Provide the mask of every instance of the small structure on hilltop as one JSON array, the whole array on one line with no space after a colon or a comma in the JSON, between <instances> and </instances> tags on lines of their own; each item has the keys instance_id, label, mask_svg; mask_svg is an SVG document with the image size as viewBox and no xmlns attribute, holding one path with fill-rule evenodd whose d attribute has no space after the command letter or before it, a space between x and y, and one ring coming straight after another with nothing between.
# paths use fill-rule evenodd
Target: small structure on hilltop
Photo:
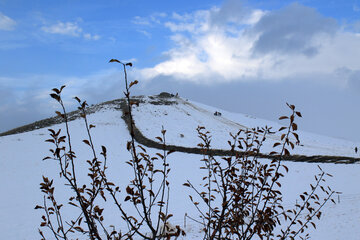
<instances>
[{"instance_id":1,"label":"small structure on hilltop","mask_svg":"<svg viewBox=\"0 0 360 240\"><path fill-rule=\"evenodd\" d=\"M221 112L216 111L214 114L216 116L221 116L222 115Z\"/></svg>"},{"instance_id":2,"label":"small structure on hilltop","mask_svg":"<svg viewBox=\"0 0 360 240\"><path fill-rule=\"evenodd\" d=\"M171 98L175 96L176 95L166 92L161 92L158 96L161 98Z\"/></svg>"}]
</instances>

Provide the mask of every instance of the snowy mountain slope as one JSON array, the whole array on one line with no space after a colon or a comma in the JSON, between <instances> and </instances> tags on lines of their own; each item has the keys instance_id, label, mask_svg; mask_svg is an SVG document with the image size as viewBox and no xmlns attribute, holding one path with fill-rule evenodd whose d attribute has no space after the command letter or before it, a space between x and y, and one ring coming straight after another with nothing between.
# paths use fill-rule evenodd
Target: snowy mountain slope
<instances>
[{"instance_id":1,"label":"snowy mountain slope","mask_svg":"<svg viewBox=\"0 0 360 240\"><path fill-rule=\"evenodd\" d=\"M282 127L277 123L252 117L242 114L231 113L191 101L186 101L180 98L173 97L168 101L173 104L150 104L154 99L154 97L150 98L145 97L141 100L145 102L134 108L133 114L136 126L145 137L154 140L156 136L160 135L160 129L167 129L167 144L188 147L194 147L200 142L195 129L199 126L205 126L212 136L212 147L216 149L229 149L228 140L231 140L229 133L235 134L240 129L244 130L259 127L272 126L275 131ZM299 133L300 137L301 145L296 147L292 154L311 156L316 155L344 156L353 157L358 157L354 150L355 146L359 146L360 143L355 143L348 141L318 135L300 131ZM280 141L280 133L273 135L269 135L262 149L262 153L267 154L273 150L272 146L276 141ZM214 116L215 111L221 111L221 116Z\"/></svg>"},{"instance_id":2,"label":"snowy mountain slope","mask_svg":"<svg viewBox=\"0 0 360 240\"><path fill-rule=\"evenodd\" d=\"M66 202L69 193L63 186L63 180L59 179L56 161L41 161L49 152L50 144L44 142L48 137L47 127L24 133L0 137L0 190L1 194L0 203L0 223L1 239L40 239L37 230L42 212L38 210L34 210L34 206L43 201L39 186L43 175L53 177L56 188L55 195ZM196 117L196 121L209 128L214 132L214 146L223 146L221 141L215 142L215 135L226 140L229 134L219 128L224 127L228 130L236 129L238 119L243 118L240 124L248 128L254 119L244 115L231 113L194 103L189 101L189 104L177 105L176 111L157 105L140 104L134 113L137 127L143 130L150 137L160 135L161 125L167 128L167 140L179 144L188 144L188 141L176 142L178 134L182 133L186 139L195 143L199 141L189 137L196 137L196 133L190 120L183 117L180 112ZM328 182L333 189L342 192L338 205L328 204L324 210L324 217L317 225L317 230L310 229L314 240L357 239L360 234L360 229L354 226L360 221L360 190L357 184L360 180L360 164L319 164L324 170L334 175ZM91 131L98 150L102 144L108 148L109 176L125 188L130 176L129 166L124 162L131 158L125 147L130 135L122 118L122 112L109 105L88 116L90 123L97 126ZM181 185L188 179L196 185L200 182L202 173L199 169L201 164L199 155L176 152L171 155L169 162L172 169L170 179L171 188L170 211L175 214L171 221L175 224L184 225L184 214L197 218L198 214L188 199L189 190ZM290 206L296 202L297 193L308 190L314 174L317 173L317 164L288 162L286 163L290 170L289 174L283 179L282 190L285 194L284 201L285 206ZM81 141L85 136L84 124L80 118L70 122L70 128L75 151L78 157L78 176L81 181L85 181L87 167L84 161L90 157L89 148ZM187 235L186 239L197 239L201 237L199 225L187 219L186 229ZM108 202L110 209L105 210L106 224L117 224L122 227L119 216ZM333 139L316 136L313 140L310 133L307 138L331 149L328 145ZM66 206L64 210L65 216L72 215L74 208ZM222 116L221 120L212 115L215 110L220 111ZM61 123L50 127L56 130L64 127ZM147 149L150 155L158 151L154 149ZM196 105L202 111L196 111L192 105ZM164 117L167 121L159 122ZM174 122L180 119L181 124ZM126 208L131 212L131 206ZM267 122L256 119L261 123Z\"/></svg>"}]
</instances>

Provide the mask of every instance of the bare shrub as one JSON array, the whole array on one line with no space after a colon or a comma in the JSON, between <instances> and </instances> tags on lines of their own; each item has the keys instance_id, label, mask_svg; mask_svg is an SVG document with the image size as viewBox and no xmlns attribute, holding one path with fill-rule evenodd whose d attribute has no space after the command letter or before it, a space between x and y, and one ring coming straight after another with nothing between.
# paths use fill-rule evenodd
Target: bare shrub
<instances>
[{"instance_id":1,"label":"bare shrub","mask_svg":"<svg viewBox=\"0 0 360 240\"><path fill-rule=\"evenodd\" d=\"M51 97L60 104L63 112L56 112L59 117L64 118L66 134L61 136L61 130L49 129L51 138L45 141L52 143L54 148L50 149L51 155L43 160L54 160L58 162L61 177L65 179L65 185L70 187L74 194L69 199L68 204L73 206L79 210L78 218L71 220L65 220L61 211L62 204L58 204L55 199L55 188L51 179L44 177L39 187L44 194L44 203L35 207L37 209L43 209L45 213L42 217L41 227L48 227L56 239L72 239L71 234L80 232L90 239L132 239L135 235L145 239L163 239L186 234L176 225L177 232L169 231L163 226L168 226L168 222L172 215L168 212L169 188L168 176L170 169L166 158L172 152L164 150L152 157L146 153L146 149L135 143L134 134L133 119L131 110L134 103L130 98L130 88L138 82L134 81L128 85L126 67L133 65L129 63L124 63L113 59L109 62L117 62L122 64L125 78L125 96L127 100L128 110L127 114L131 121L130 128L131 139L127 144L127 149L131 154L131 159L126 162L133 170L133 179L125 188L126 196L120 196L124 186L118 186L109 180L106 173L107 151L105 146L101 147L102 160L100 161L92 140L91 129L96 126L88 123L86 112L87 103L75 97L79 105L79 110L84 121L87 134L87 138L83 140L84 144L88 145L93 156L92 160L85 160L89 166L87 174L90 180L86 183L80 183L77 177L76 163L81 160L75 154L72 145L67 113L61 95L64 85L59 89L54 88ZM104 226L103 208L97 199L101 197L105 201L107 201L106 193L110 196L122 219L126 222L129 230L125 233L109 227ZM121 204L127 201L131 202L138 215L129 215ZM157 138L165 147L165 130L161 130L162 136ZM39 229L40 236L45 239L44 233Z\"/></svg>"},{"instance_id":2,"label":"bare shrub","mask_svg":"<svg viewBox=\"0 0 360 240\"><path fill-rule=\"evenodd\" d=\"M235 135L231 135L233 139L229 143L233 156L218 159L211 155L211 135L204 127L198 127L198 136L202 141L198 146L202 148L205 174L202 185L198 187L187 181L184 185L194 190L195 196L189 195L190 199L198 211L204 231L204 239L251 239L255 238L262 239L294 239L298 237L302 239L309 237L304 230L310 225L316 228L314 219L320 219L322 206L330 200L335 201L331 198L334 193L325 183L324 176L328 175L319 166L320 172L315 178L315 182L309 191L299 195L299 203L290 209L284 209L282 196L280 179L288 172L288 168L282 162L283 156L290 155L290 149L294 149L295 145L300 143L299 137L296 132L298 128L294 117L301 117L301 113L295 110L295 105L286 104L291 111L290 117L282 116L279 120L289 120L288 125L279 129L281 141L273 144L274 151L270 153L274 158L269 162L258 158L261 148L269 135L274 134L269 127L251 129L245 131L241 130ZM304 232L306 236L299 236ZM319 196L324 196L321 200Z\"/></svg>"},{"instance_id":3,"label":"bare shrub","mask_svg":"<svg viewBox=\"0 0 360 240\"><path fill-rule=\"evenodd\" d=\"M50 156L43 159L57 161L60 176L64 181L64 185L69 188L71 195L67 203L57 203L54 181L44 176L40 188L44 196L43 202L34 208L43 210L39 233L44 240L49 233L56 239L74 239L79 233L89 239L167 239L176 238L186 233L178 226L172 226L168 220L174 215L169 213L170 185L169 180L170 168L167 158L173 152L166 150L166 130L162 129L161 134L157 139L164 146L162 151L150 156L144 147L136 143L135 138L132 106L139 103L131 100L130 89L139 82L134 80L128 84L127 68L133 65L114 59L109 61L118 63L123 67L125 87L124 93L127 104L126 116L130 119L129 130L131 137L126 146L131 155L130 160L126 161L133 173L130 183L119 186L107 177L107 148L101 145L100 154L94 145L91 132L95 126L89 123L87 117L87 103L76 97L87 134L82 142L89 147L92 157L88 160L77 156L73 147L68 116L61 94L65 86L54 88L51 97L60 104L61 110L55 113L64 120L65 131L49 129L50 137L46 142L51 143ZM300 142L296 130L295 116L301 117L300 112L295 111L295 106L287 104L291 111L290 117L283 116L279 119L289 120L288 126L280 129L282 141L274 143L274 149L279 150L270 153L274 158L268 164L258 157L260 150L268 135L273 133L269 127L240 131L234 135L229 143L234 156L216 158L211 155L211 137L204 127L197 127L198 134L203 143L199 144L202 150L205 174L203 178L204 184L198 188L189 181L183 185L192 188L195 192L195 196L189 196L199 213L204 232L204 239L251 239L255 237L262 239L288 239L303 238L302 234L310 224L315 227L314 219L321 217L321 208L332 196L335 192L323 185L326 173L321 170L310 190L300 195L300 203L290 209L283 209L280 178L289 170L282 162L282 157L290 154L289 148L293 149ZM112 225L106 226L104 222L105 201L111 201L119 216L128 228L120 230L117 226ZM86 173L87 181L80 181L78 166L79 161L87 162L88 168ZM69 218L62 213L64 205L74 207L77 214L75 218ZM124 207L124 203L131 203L136 214L130 214ZM318 194L319 190L326 194L322 200Z\"/></svg>"}]
</instances>

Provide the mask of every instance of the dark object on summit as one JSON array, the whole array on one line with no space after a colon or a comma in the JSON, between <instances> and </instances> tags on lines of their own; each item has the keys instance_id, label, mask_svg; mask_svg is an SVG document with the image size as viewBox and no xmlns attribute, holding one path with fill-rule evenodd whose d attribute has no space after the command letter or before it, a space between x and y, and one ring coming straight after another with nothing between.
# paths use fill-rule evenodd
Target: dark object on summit
<instances>
[{"instance_id":1,"label":"dark object on summit","mask_svg":"<svg viewBox=\"0 0 360 240\"><path fill-rule=\"evenodd\" d=\"M176 96L173 94L171 94L167 92L161 92L158 96L162 98L170 98Z\"/></svg>"},{"instance_id":2,"label":"dark object on summit","mask_svg":"<svg viewBox=\"0 0 360 240\"><path fill-rule=\"evenodd\" d=\"M359 152L358 151L358 148L356 146L355 148L355 153Z\"/></svg>"},{"instance_id":3,"label":"dark object on summit","mask_svg":"<svg viewBox=\"0 0 360 240\"><path fill-rule=\"evenodd\" d=\"M221 116L221 113L217 111L213 114L216 116Z\"/></svg>"}]
</instances>

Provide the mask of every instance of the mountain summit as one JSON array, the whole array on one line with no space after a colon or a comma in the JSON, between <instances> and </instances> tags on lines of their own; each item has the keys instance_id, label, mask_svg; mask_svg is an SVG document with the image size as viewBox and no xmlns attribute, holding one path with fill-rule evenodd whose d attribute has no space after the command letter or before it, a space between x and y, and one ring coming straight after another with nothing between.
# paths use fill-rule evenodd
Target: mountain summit
<instances>
[{"instance_id":1,"label":"mountain summit","mask_svg":"<svg viewBox=\"0 0 360 240\"><path fill-rule=\"evenodd\" d=\"M162 145L157 142L156 137L160 135L162 129L167 130L166 139L166 143L169 149L182 152L193 153L201 153L197 146L200 141L197 135L196 127L203 126L210 132L212 139L211 145L214 150L214 155L230 155L228 142L231 138L230 133L235 134L240 130L244 131L259 127L272 127L275 133L268 136L261 153L266 158L270 158L269 153L274 150L273 146L275 142L280 141L281 135L275 132L282 126L278 123L253 117L245 114L233 113L182 98L177 95L165 92L163 92L158 95L148 96L138 96L132 97L136 139L140 143L146 146L154 148L162 148ZM297 161L320 162L337 162L352 163L360 160L354 149L360 144L349 141L318 135L299 130L300 142L291 153L292 157L287 157L287 160ZM128 125L130 125L126 116L127 107L125 99L117 99L90 106L87 109L88 114L102 113L103 114L111 112L121 114L123 119L109 118L104 115L103 120L108 124L112 124L117 121L123 121ZM0 136L20 133L48 127L62 122L61 117L52 117L2 133ZM81 117L79 111L74 111L69 113L69 120L73 121Z\"/></svg>"}]
</instances>

